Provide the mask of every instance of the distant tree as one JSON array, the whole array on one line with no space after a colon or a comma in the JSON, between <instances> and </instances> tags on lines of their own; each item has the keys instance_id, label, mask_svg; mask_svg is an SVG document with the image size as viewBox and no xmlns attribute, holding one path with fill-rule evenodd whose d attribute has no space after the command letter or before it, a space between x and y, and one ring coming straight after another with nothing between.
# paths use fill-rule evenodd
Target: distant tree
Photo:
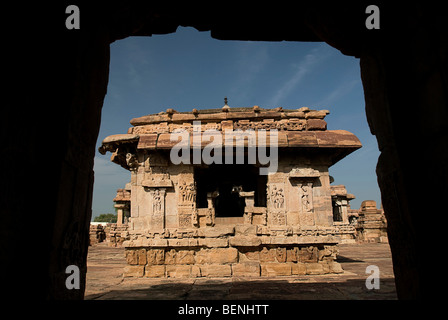
<instances>
[{"instance_id":1,"label":"distant tree","mask_svg":"<svg viewBox=\"0 0 448 320\"><path fill-rule=\"evenodd\" d=\"M94 218L94 222L103 222L116 223L117 221L117 216L116 214L108 213L104 213L106 214L101 214L97 216Z\"/></svg>"}]
</instances>

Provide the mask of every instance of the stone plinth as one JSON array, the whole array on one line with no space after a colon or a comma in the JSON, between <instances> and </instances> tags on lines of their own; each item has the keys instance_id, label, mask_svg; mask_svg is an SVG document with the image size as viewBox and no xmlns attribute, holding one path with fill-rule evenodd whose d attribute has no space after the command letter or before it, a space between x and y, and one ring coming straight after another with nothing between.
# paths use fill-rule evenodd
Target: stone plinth
<instances>
[{"instance_id":1,"label":"stone plinth","mask_svg":"<svg viewBox=\"0 0 448 320\"><path fill-rule=\"evenodd\" d=\"M149 233L144 237L140 235L131 235L131 240L124 242L127 262L129 266L124 273L124 277L224 277L239 276L243 277L284 276L312 274L338 273L343 272L339 264L335 261L338 251L336 245L339 239L334 235L337 230L330 228L317 228L313 230L302 230L298 228L284 229L282 233L254 226L250 227L242 225L208 228L201 230L185 230L181 234L176 230L171 230L163 235Z\"/></svg>"}]
</instances>

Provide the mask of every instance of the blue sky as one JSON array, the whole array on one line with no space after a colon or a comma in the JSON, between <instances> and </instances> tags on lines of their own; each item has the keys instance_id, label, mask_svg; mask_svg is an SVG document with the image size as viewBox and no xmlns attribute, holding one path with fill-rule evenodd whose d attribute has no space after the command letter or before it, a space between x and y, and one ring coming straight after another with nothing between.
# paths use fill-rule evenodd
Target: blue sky
<instances>
[{"instance_id":1,"label":"blue sky","mask_svg":"<svg viewBox=\"0 0 448 320\"><path fill-rule=\"evenodd\" d=\"M330 168L330 174L335 180L334 184L344 184L357 198L350 203L352 208L358 209L363 200L375 200L379 208L381 201L375 173L375 169L379 153L375 137L371 134L366 120L364 99L358 59L345 56L325 43L226 41L212 39L209 32L198 32L195 28L178 28L177 33L148 37L132 37L117 41L111 45L111 57L108 89L103 106L101 127L97 143L98 148L106 135L126 133L132 118L155 113L171 108L180 111L190 111L194 108L221 108L227 95L229 107L250 107L257 105L263 108L298 108L306 106L312 109L326 109L331 112L326 118L329 130L343 129L353 132L364 146ZM110 161L110 152L103 156L97 152L95 158L95 181L93 203L93 217L103 213L114 212L112 200L118 188L122 188L130 179L130 173Z\"/></svg>"}]
</instances>

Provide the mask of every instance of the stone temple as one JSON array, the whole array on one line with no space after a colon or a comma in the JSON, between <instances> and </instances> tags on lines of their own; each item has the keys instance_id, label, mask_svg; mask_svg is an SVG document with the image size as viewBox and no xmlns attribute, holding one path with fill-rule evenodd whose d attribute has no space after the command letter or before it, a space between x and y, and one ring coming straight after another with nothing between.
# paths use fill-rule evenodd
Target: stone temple
<instances>
[{"instance_id":1,"label":"stone temple","mask_svg":"<svg viewBox=\"0 0 448 320\"><path fill-rule=\"evenodd\" d=\"M249 108L231 108L226 104L223 108L180 112L171 109L131 120L132 127L126 133L105 137L99 150L103 154L112 152L111 161L131 171L131 180L126 189L128 199L127 238L123 243L128 264L124 272L124 276L149 277L187 277L282 276L305 274L339 273L343 270L336 261L337 245L352 232L347 218L347 194L330 186L329 167L362 146L356 135L344 130L328 130L325 118L329 110L311 110L306 107L298 109L266 109L256 106Z\"/></svg>"}]
</instances>

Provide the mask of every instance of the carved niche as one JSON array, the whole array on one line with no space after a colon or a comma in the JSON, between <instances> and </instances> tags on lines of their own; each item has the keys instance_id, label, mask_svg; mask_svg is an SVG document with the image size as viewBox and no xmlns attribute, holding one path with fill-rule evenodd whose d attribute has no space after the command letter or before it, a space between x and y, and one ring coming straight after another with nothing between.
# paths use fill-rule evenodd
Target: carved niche
<instances>
[{"instance_id":1,"label":"carved niche","mask_svg":"<svg viewBox=\"0 0 448 320\"><path fill-rule=\"evenodd\" d=\"M165 196L166 192L165 188L151 188L149 192L151 201L151 206L150 223L151 229L165 229Z\"/></svg>"},{"instance_id":2,"label":"carved niche","mask_svg":"<svg viewBox=\"0 0 448 320\"><path fill-rule=\"evenodd\" d=\"M311 168L293 168L289 174L289 178L296 187L298 189L300 202L299 207L299 221L300 225L311 226L315 225L314 209L313 196L313 183L320 175L319 171Z\"/></svg>"},{"instance_id":3,"label":"carved niche","mask_svg":"<svg viewBox=\"0 0 448 320\"><path fill-rule=\"evenodd\" d=\"M188 228L194 226L198 226L198 216L196 208L196 186L195 182L180 181L178 185L178 221L179 227L183 227Z\"/></svg>"},{"instance_id":4,"label":"carved niche","mask_svg":"<svg viewBox=\"0 0 448 320\"><path fill-rule=\"evenodd\" d=\"M301 205L300 206L301 211L299 215L299 220L301 225L306 225L311 226L315 224L314 214L313 193L313 182L305 182L299 186L299 192Z\"/></svg>"},{"instance_id":5,"label":"carved niche","mask_svg":"<svg viewBox=\"0 0 448 320\"><path fill-rule=\"evenodd\" d=\"M268 185L267 193L269 204L269 217L270 215L269 223L272 225L286 225L286 207L285 192L285 188L284 183L272 183Z\"/></svg>"}]
</instances>

